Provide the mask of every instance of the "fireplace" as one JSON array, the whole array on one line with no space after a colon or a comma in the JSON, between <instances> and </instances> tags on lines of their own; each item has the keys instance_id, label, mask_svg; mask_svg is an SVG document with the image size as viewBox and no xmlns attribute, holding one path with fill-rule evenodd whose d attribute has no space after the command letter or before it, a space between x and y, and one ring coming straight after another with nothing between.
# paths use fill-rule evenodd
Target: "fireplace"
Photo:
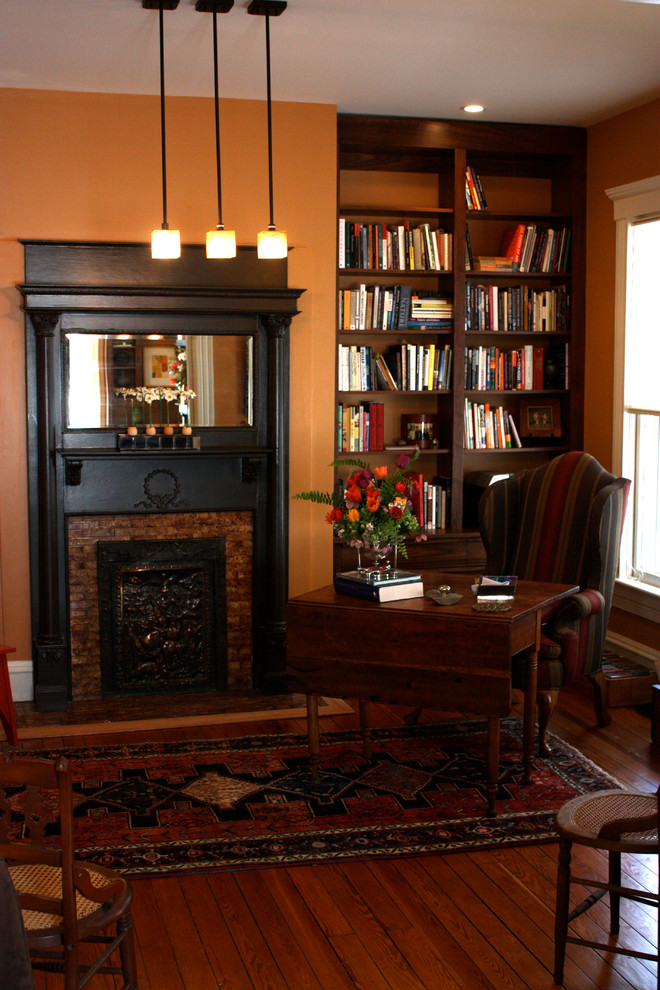
<instances>
[{"instance_id":1,"label":"fireplace","mask_svg":"<svg viewBox=\"0 0 660 990\"><path fill-rule=\"evenodd\" d=\"M245 512L183 513L71 516L67 525L67 543L71 663L71 691L73 700L183 690L241 690L253 687L252 612L252 515ZM203 667L209 675L202 681L195 670L183 670L179 678L166 678L171 643L147 644L147 662L151 645L155 645L154 670L137 679L124 669L128 661L122 643L125 615L124 584L137 570L139 583L125 590L146 596L142 607L157 615L171 606L159 587L164 575L183 578L182 596L185 607L188 577L195 578L196 593L206 600L192 607L195 649L204 653ZM174 629L185 623L187 638L193 633L184 611ZM147 600L153 591L154 602Z\"/></svg>"},{"instance_id":2,"label":"fireplace","mask_svg":"<svg viewBox=\"0 0 660 990\"><path fill-rule=\"evenodd\" d=\"M227 689L225 565L224 540L186 540L98 542L98 591L100 626L100 662L103 697L196 690Z\"/></svg>"},{"instance_id":3,"label":"fireplace","mask_svg":"<svg viewBox=\"0 0 660 990\"><path fill-rule=\"evenodd\" d=\"M288 511L288 333L301 291L286 287L286 261L259 262L254 249L244 248L221 265L207 261L202 245L186 245L179 260L154 264L147 245L26 241L24 295L27 333L30 532L35 699L39 711L64 710L72 699L196 690L219 691L255 687L265 692L283 691L285 683ZM187 411L195 443L181 446L163 442L127 446L119 441L129 420L129 405L116 399L123 389L105 390L107 398L93 407L97 420L90 424L87 397L74 395L73 344L84 354L95 350L111 356L93 382L96 394L108 376L151 372L165 385L169 359L178 356L177 341L190 340L197 396Z\"/></svg>"}]
</instances>

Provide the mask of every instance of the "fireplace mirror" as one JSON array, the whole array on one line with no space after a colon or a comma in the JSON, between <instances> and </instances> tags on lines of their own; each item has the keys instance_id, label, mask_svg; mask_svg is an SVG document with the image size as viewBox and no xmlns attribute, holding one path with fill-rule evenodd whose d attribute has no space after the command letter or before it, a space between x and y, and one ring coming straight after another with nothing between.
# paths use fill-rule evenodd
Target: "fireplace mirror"
<instances>
[{"instance_id":1,"label":"fireplace mirror","mask_svg":"<svg viewBox=\"0 0 660 990\"><path fill-rule=\"evenodd\" d=\"M196 427L249 427L253 425L254 375L254 338L248 335L154 334L147 335L80 332L68 332L65 336L65 351L67 424L70 429L123 428L129 425L181 424Z\"/></svg>"}]
</instances>

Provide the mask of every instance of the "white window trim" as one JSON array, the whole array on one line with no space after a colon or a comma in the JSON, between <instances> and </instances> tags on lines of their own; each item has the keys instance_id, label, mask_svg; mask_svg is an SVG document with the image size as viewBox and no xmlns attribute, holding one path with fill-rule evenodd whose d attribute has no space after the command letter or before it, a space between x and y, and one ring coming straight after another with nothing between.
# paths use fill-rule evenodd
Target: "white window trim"
<instances>
[{"instance_id":1,"label":"white window trim","mask_svg":"<svg viewBox=\"0 0 660 990\"><path fill-rule=\"evenodd\" d=\"M616 474L622 474L623 404L626 300L628 231L633 221L660 214L660 175L605 190L606 194L613 203L613 212L616 225L615 274L615 294L613 410L612 463ZM660 624L660 589L634 581L617 579L611 605Z\"/></svg>"}]
</instances>

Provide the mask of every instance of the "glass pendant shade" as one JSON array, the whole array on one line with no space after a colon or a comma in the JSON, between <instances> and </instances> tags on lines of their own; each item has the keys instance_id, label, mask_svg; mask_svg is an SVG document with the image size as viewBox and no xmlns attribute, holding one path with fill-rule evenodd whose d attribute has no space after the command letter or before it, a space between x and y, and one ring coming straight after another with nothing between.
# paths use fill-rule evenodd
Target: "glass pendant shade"
<instances>
[{"instance_id":1,"label":"glass pendant shade","mask_svg":"<svg viewBox=\"0 0 660 990\"><path fill-rule=\"evenodd\" d=\"M288 248L286 232L277 230L273 227L269 227L267 230L259 231L257 238L257 255L259 259L278 259L286 257Z\"/></svg>"},{"instance_id":2,"label":"glass pendant shade","mask_svg":"<svg viewBox=\"0 0 660 990\"><path fill-rule=\"evenodd\" d=\"M206 235L206 257L213 259L226 259L236 257L236 238L235 231L231 230L225 230L222 226L215 229L208 231Z\"/></svg>"},{"instance_id":3,"label":"glass pendant shade","mask_svg":"<svg viewBox=\"0 0 660 990\"><path fill-rule=\"evenodd\" d=\"M179 258L181 254L180 232L178 229L158 228L153 230L151 235L152 259L172 259Z\"/></svg>"},{"instance_id":4,"label":"glass pendant shade","mask_svg":"<svg viewBox=\"0 0 660 990\"><path fill-rule=\"evenodd\" d=\"M170 229L167 220L167 186L166 153L165 105L164 34L164 20L163 15L164 9L173 10L178 4L179 0L158 0L159 28L160 101L161 137L162 210L162 223L160 228L152 230L151 239L151 253L152 259L175 259L181 256L180 230L176 229ZM142 0L144 7L152 9L156 0Z\"/></svg>"}]
</instances>

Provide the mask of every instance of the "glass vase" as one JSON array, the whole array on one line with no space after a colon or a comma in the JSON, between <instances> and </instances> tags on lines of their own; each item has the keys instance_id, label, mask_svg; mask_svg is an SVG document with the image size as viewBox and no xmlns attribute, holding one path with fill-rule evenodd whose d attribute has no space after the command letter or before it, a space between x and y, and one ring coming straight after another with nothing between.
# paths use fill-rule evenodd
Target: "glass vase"
<instances>
[{"instance_id":1,"label":"glass vase","mask_svg":"<svg viewBox=\"0 0 660 990\"><path fill-rule=\"evenodd\" d=\"M363 540L361 545L357 545L357 573L361 576L374 581L383 577L396 577L397 573L398 547L395 543L382 543L378 541Z\"/></svg>"}]
</instances>

